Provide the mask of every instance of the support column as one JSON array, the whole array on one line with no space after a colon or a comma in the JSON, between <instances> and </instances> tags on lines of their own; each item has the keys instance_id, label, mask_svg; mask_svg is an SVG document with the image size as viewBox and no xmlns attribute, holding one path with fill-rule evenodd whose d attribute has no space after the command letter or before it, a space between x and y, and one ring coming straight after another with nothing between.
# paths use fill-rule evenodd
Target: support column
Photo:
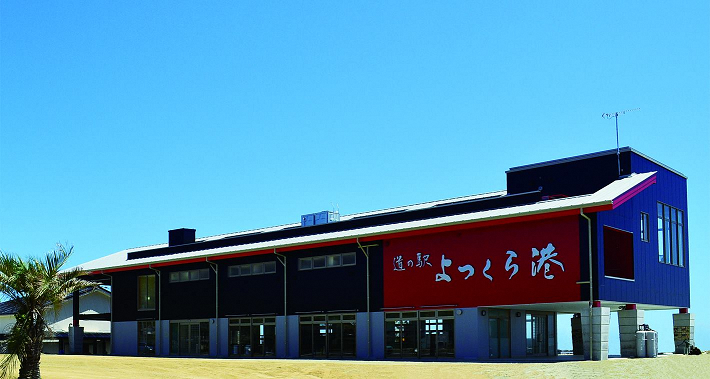
<instances>
[{"instance_id":1,"label":"support column","mask_svg":"<svg viewBox=\"0 0 710 379\"><path fill-rule=\"evenodd\" d=\"M619 311L618 313L620 344L621 357L636 357L637 354L636 343L637 345L636 334L639 325L644 324L644 310L639 310L636 308L636 304L627 304L624 310Z\"/></svg>"},{"instance_id":2,"label":"support column","mask_svg":"<svg viewBox=\"0 0 710 379\"><path fill-rule=\"evenodd\" d=\"M72 307L73 305L72 314L73 320L72 324L69 328L68 333L69 340L70 354L83 354L83 336L84 338L83 327L79 327L80 303L80 295L79 291L74 291L72 295Z\"/></svg>"},{"instance_id":3,"label":"support column","mask_svg":"<svg viewBox=\"0 0 710 379\"><path fill-rule=\"evenodd\" d=\"M685 352L686 342L687 341L694 346L694 314L689 313L687 308L681 308L679 314L673 314L673 325L675 349L675 354L682 354Z\"/></svg>"},{"instance_id":4,"label":"support column","mask_svg":"<svg viewBox=\"0 0 710 379\"><path fill-rule=\"evenodd\" d=\"M70 326L68 332L70 350L70 354L83 354L83 347L84 327L78 327Z\"/></svg>"},{"instance_id":5,"label":"support column","mask_svg":"<svg viewBox=\"0 0 710 379\"><path fill-rule=\"evenodd\" d=\"M592 360L608 360L608 340L610 317L610 307L596 306L592 308ZM584 351L585 359L590 359L589 338L589 312L586 310L581 313L582 329L584 344Z\"/></svg>"}]
</instances>

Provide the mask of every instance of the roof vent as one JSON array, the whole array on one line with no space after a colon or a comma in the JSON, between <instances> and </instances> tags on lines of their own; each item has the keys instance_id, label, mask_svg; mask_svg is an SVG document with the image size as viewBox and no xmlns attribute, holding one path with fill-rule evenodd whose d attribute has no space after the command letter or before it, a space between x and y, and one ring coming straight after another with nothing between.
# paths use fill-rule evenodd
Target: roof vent
<instances>
[{"instance_id":1,"label":"roof vent","mask_svg":"<svg viewBox=\"0 0 710 379\"><path fill-rule=\"evenodd\" d=\"M187 228L181 228L179 229L169 230L169 246L173 246L194 243L195 241L195 234L196 230Z\"/></svg>"},{"instance_id":2,"label":"roof vent","mask_svg":"<svg viewBox=\"0 0 710 379\"><path fill-rule=\"evenodd\" d=\"M310 226L336 222L340 220L340 215L338 212L324 211L303 215L301 217L301 226Z\"/></svg>"}]
</instances>

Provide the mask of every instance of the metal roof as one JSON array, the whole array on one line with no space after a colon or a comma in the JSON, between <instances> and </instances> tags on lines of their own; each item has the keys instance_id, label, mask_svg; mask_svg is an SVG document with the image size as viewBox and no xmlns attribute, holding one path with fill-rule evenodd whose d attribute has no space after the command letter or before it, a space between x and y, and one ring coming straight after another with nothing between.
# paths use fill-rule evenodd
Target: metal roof
<instances>
[{"instance_id":1,"label":"metal roof","mask_svg":"<svg viewBox=\"0 0 710 379\"><path fill-rule=\"evenodd\" d=\"M0 315L12 315L16 313L17 306L12 301L6 301L0 303ZM106 295L110 295L110 292L106 289L100 286L96 287L91 287L82 289L79 291L80 297L91 293L95 291L98 291ZM73 298L73 294L69 294L62 302L67 302Z\"/></svg>"},{"instance_id":2,"label":"metal roof","mask_svg":"<svg viewBox=\"0 0 710 379\"><path fill-rule=\"evenodd\" d=\"M535 168L542 167L580 160L603 156L607 155L616 154L616 149L612 149L603 151L564 158L520 166L513 167L506 171L506 173L520 171ZM627 152L632 152L676 174L686 179L688 178L679 171L672 168L642 153L637 150L627 146L619 149L620 153Z\"/></svg>"},{"instance_id":3,"label":"metal roof","mask_svg":"<svg viewBox=\"0 0 710 379\"><path fill-rule=\"evenodd\" d=\"M535 215L549 213L608 206L608 210L617 202L622 202L629 198L623 195L655 178L655 172L639 174L633 174L615 181L592 194L542 201L526 204L416 220L335 231L317 234L297 236L215 248L182 252L171 254L132 259L128 259L128 252L147 250L144 248L124 250L86 263L81 265L83 269L96 272L106 270L202 258L206 259L228 254L243 253L352 239L384 236L391 234L440 227L475 223L485 221ZM453 203L466 199L472 200L505 195L505 191L446 200L442 202ZM423 208L427 204L432 207L441 202L431 202L415 205ZM357 215L369 214L368 211ZM273 228L266 228L262 230L273 230ZM389 211L399 209L392 207ZM206 237L203 241L214 237ZM376 211L382 213L388 210Z\"/></svg>"}]
</instances>

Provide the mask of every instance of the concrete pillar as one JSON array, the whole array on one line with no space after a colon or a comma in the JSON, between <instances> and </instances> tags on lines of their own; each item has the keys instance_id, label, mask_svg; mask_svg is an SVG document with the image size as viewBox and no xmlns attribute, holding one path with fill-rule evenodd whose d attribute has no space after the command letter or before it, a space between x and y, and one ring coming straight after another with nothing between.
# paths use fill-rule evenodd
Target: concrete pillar
<instances>
[{"instance_id":1,"label":"concrete pillar","mask_svg":"<svg viewBox=\"0 0 710 379\"><path fill-rule=\"evenodd\" d=\"M644 324L644 310L639 310L634 306L627 306L626 309L618 312L620 344L621 357L635 357L637 352L636 347L636 334L639 325Z\"/></svg>"},{"instance_id":2,"label":"concrete pillar","mask_svg":"<svg viewBox=\"0 0 710 379\"><path fill-rule=\"evenodd\" d=\"M610 308L606 307L593 307L592 310L592 355L591 360L608 360L608 340L610 317ZM582 324L582 329L584 344L584 351L585 359L590 359L589 340L589 312L585 310L581 312Z\"/></svg>"},{"instance_id":3,"label":"concrete pillar","mask_svg":"<svg viewBox=\"0 0 710 379\"><path fill-rule=\"evenodd\" d=\"M688 341L694 345L694 314L688 312L687 308L683 308L679 314L673 314L673 325L675 349L675 354L680 354L684 353L686 345L684 341Z\"/></svg>"},{"instance_id":4,"label":"concrete pillar","mask_svg":"<svg viewBox=\"0 0 710 379\"><path fill-rule=\"evenodd\" d=\"M68 332L70 350L70 354L83 354L83 349L84 327L78 327L70 326Z\"/></svg>"}]
</instances>

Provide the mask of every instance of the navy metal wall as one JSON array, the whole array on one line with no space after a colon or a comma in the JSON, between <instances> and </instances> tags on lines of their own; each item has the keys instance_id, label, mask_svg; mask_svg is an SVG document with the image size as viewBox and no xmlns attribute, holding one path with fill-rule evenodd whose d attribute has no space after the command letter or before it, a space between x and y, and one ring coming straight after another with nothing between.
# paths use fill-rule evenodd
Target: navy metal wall
<instances>
[{"instance_id":1,"label":"navy metal wall","mask_svg":"<svg viewBox=\"0 0 710 379\"><path fill-rule=\"evenodd\" d=\"M689 254L687 229L687 192L686 179L636 154L631 154L632 170L637 173L657 171L657 183L647 188L619 207L610 211L599 212L597 216L596 234L598 267L597 279L599 299L619 302L662 305L677 307L690 307L690 293L688 259ZM657 207L659 201L684 211L684 236L685 240L684 267L680 267L658 262ZM634 281L629 281L604 277L604 253L602 229L605 225L634 233ZM640 222L641 212L649 213L649 242L640 241Z\"/></svg>"}]
</instances>

